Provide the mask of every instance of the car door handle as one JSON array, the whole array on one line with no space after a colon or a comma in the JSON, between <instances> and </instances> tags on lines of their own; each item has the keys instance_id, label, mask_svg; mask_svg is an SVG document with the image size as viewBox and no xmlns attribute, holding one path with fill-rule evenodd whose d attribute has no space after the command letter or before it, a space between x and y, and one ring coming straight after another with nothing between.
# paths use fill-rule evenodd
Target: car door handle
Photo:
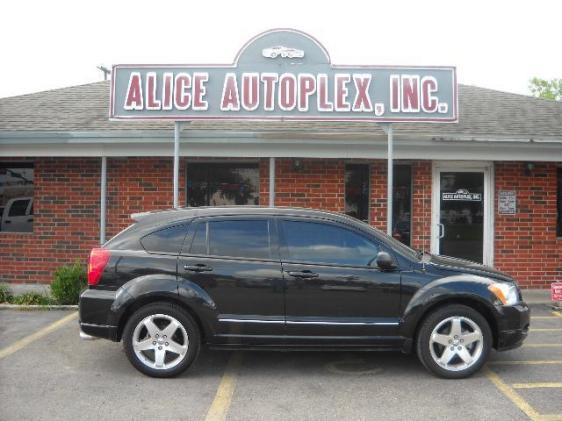
<instances>
[{"instance_id":1,"label":"car door handle","mask_svg":"<svg viewBox=\"0 0 562 421\"><path fill-rule=\"evenodd\" d=\"M203 272L210 271L214 270L210 266L203 264L197 264L195 265L184 265L184 269L187 271L198 272Z\"/></svg>"},{"instance_id":2,"label":"car door handle","mask_svg":"<svg viewBox=\"0 0 562 421\"><path fill-rule=\"evenodd\" d=\"M294 277L301 278L317 278L319 275L320 274L309 271L287 271L287 274Z\"/></svg>"}]
</instances>

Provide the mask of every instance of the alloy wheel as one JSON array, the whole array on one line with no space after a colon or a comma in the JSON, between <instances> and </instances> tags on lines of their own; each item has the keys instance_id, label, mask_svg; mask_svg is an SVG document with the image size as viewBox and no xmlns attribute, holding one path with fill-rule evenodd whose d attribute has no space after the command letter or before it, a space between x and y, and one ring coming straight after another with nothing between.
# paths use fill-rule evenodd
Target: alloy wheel
<instances>
[{"instance_id":1,"label":"alloy wheel","mask_svg":"<svg viewBox=\"0 0 562 421\"><path fill-rule=\"evenodd\" d=\"M145 365L153 369L162 370L170 369L178 365L185 357L187 353L189 345L189 338L186 330L182 324L175 318L169 315L163 314L155 314L146 317L139 322L135 328L132 337L132 344L136 357Z\"/></svg>"},{"instance_id":2,"label":"alloy wheel","mask_svg":"<svg viewBox=\"0 0 562 421\"><path fill-rule=\"evenodd\" d=\"M478 362L483 352L484 339L483 334L480 328L474 321L467 317L459 316L452 316L443 320L436 325L431 334L429 344L431 356L437 365L445 369L451 371L459 371L468 369Z\"/></svg>"}]
</instances>

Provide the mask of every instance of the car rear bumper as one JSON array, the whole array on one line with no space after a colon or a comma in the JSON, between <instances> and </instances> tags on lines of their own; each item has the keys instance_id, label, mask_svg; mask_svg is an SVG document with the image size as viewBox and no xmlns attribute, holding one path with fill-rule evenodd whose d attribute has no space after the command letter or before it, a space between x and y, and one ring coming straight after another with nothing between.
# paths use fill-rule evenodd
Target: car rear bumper
<instances>
[{"instance_id":1,"label":"car rear bumper","mask_svg":"<svg viewBox=\"0 0 562 421\"><path fill-rule=\"evenodd\" d=\"M111 307L116 297L116 291L92 289L86 289L80 297L79 309L81 336L84 339L90 339L83 335L108 339L118 342L118 328L110 318L112 313Z\"/></svg>"},{"instance_id":2,"label":"car rear bumper","mask_svg":"<svg viewBox=\"0 0 562 421\"><path fill-rule=\"evenodd\" d=\"M522 345L522 344L528 335L530 323L530 310L526 303L523 302L516 305L510 306L504 306L497 308L498 312L498 335L496 347L497 351L502 351L516 348Z\"/></svg>"},{"instance_id":3,"label":"car rear bumper","mask_svg":"<svg viewBox=\"0 0 562 421\"><path fill-rule=\"evenodd\" d=\"M91 324L80 322L80 338L83 339L88 340L96 338L103 338L108 339L113 341L117 341L118 335L117 336L118 330L117 326L105 325L101 325Z\"/></svg>"}]
</instances>

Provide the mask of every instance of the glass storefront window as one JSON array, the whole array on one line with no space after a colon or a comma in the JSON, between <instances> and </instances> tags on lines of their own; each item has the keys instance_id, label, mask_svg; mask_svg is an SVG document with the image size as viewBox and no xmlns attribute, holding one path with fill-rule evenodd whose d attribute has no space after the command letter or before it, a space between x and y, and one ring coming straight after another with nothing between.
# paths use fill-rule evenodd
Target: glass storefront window
<instances>
[{"instance_id":1,"label":"glass storefront window","mask_svg":"<svg viewBox=\"0 0 562 421\"><path fill-rule=\"evenodd\" d=\"M369 216L369 164L348 164L345 168L345 211L346 215L352 216L363 221L368 222Z\"/></svg>"},{"instance_id":2,"label":"glass storefront window","mask_svg":"<svg viewBox=\"0 0 562 421\"><path fill-rule=\"evenodd\" d=\"M224 163L187 163L187 207L208 206L249 205L259 205L259 171L258 164Z\"/></svg>"},{"instance_id":3,"label":"glass storefront window","mask_svg":"<svg viewBox=\"0 0 562 421\"><path fill-rule=\"evenodd\" d=\"M5 164L0 164L0 231L7 232L33 232L33 215L34 169L32 163L7 163Z\"/></svg>"},{"instance_id":4,"label":"glass storefront window","mask_svg":"<svg viewBox=\"0 0 562 421\"><path fill-rule=\"evenodd\" d=\"M411 202L412 198L411 165L394 165L393 190L393 237L405 244L411 246Z\"/></svg>"}]
</instances>

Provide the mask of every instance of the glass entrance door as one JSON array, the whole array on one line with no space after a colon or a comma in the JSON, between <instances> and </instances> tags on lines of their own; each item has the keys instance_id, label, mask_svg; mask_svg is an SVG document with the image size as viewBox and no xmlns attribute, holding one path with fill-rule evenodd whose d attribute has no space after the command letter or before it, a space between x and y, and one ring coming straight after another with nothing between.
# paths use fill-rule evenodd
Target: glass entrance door
<instances>
[{"instance_id":1,"label":"glass entrance door","mask_svg":"<svg viewBox=\"0 0 562 421\"><path fill-rule=\"evenodd\" d=\"M485 185L485 175L483 171L464 172L446 171L439 171L439 222L438 226L439 248L439 254L466 259L482 263L484 255Z\"/></svg>"}]
</instances>

